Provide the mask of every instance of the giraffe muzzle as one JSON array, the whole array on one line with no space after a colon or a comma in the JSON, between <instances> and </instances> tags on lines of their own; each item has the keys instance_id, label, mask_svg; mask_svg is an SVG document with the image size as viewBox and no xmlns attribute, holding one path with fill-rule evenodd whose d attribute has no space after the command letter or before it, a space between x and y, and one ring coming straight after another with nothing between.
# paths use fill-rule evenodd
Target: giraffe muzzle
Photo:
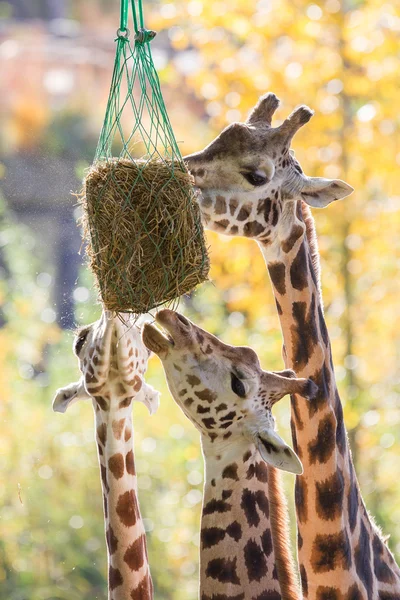
<instances>
[{"instance_id":1,"label":"giraffe muzzle","mask_svg":"<svg viewBox=\"0 0 400 600\"><path fill-rule=\"evenodd\" d=\"M156 314L156 321L167 333L169 340L175 345L181 346L186 344L192 329L192 324L186 317L175 311L168 309L163 309Z\"/></svg>"},{"instance_id":2,"label":"giraffe muzzle","mask_svg":"<svg viewBox=\"0 0 400 600\"><path fill-rule=\"evenodd\" d=\"M167 353L170 349L174 347L178 350L186 347L191 339L192 323L185 317L179 313L168 309L165 309L158 312L155 318L157 325L160 325L163 330L163 333L155 327L149 324L145 324L143 331L143 340L145 344L150 350L159 355L163 353Z\"/></svg>"}]
</instances>

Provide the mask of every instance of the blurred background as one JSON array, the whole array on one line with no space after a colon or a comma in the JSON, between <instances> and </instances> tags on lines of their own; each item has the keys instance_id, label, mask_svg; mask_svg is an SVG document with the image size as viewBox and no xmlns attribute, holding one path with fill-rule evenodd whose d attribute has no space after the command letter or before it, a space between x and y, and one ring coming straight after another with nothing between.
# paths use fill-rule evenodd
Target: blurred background
<instances>
[{"instance_id":1,"label":"blurred background","mask_svg":"<svg viewBox=\"0 0 400 600\"><path fill-rule=\"evenodd\" d=\"M79 213L71 191L78 191L85 168L91 165L103 117L111 78L119 16L118 0L1 0L0 9L0 439L0 598L11 600L89 600L106 598L106 560L100 487L91 404L74 405L65 415L52 414L51 403L55 389L79 378L71 348L74 326L95 320L100 313L76 223ZM335 364L357 471L366 505L390 539L390 547L400 559L400 329L398 325L400 246L400 147L399 135L400 4L375 0L328 0L314 3L302 0L192 0L168 2L144 0L146 25L159 33L151 44L169 115L183 154L203 148L227 123L243 119L262 93L272 90L282 99L276 123L302 102L316 110L314 118L294 139L295 152L307 175L344 179L357 190L351 197L322 211L314 210L321 252L323 293ZM145 519L156 599L163 600L196 600L198 582L198 530L202 492L202 460L197 433L171 401L158 358L152 359L147 380L163 393L159 412L150 418L142 406L135 407L136 450L142 512ZM264 368L282 368L280 329L264 264L256 243L209 234L213 280L181 303L181 309L197 323L231 343L251 345L259 354ZM276 411L280 432L290 442L288 399ZM293 477L284 478L292 507Z\"/></svg>"}]
</instances>

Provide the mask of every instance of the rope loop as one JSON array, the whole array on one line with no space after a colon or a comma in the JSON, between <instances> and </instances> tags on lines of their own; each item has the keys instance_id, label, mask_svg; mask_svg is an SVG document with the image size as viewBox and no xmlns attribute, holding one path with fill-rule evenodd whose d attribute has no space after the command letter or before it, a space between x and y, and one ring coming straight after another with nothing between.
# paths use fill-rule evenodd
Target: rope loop
<instances>
[{"instance_id":1,"label":"rope loop","mask_svg":"<svg viewBox=\"0 0 400 600\"><path fill-rule=\"evenodd\" d=\"M119 28L116 33L117 37L115 40L116 41L121 40L126 42L129 41L130 32L128 28Z\"/></svg>"},{"instance_id":2,"label":"rope loop","mask_svg":"<svg viewBox=\"0 0 400 600\"><path fill-rule=\"evenodd\" d=\"M152 30L148 30L144 28L142 28L138 30L138 31L135 35L135 42L141 45L151 42L154 38L156 36L156 32Z\"/></svg>"}]
</instances>

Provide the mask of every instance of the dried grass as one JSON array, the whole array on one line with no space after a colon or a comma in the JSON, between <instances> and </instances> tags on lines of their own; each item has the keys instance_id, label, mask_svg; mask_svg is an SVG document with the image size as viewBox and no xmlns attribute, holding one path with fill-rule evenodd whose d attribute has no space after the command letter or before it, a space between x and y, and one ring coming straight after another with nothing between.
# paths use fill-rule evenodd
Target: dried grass
<instances>
[{"instance_id":1,"label":"dried grass","mask_svg":"<svg viewBox=\"0 0 400 600\"><path fill-rule=\"evenodd\" d=\"M102 299L107 309L115 312L126 311L142 313L191 291L194 287L208 278L209 261L205 244L200 214L193 189L191 176L176 165L172 174L171 165L154 159L148 162L119 159L93 165L86 177L81 198L83 209L83 226L90 266L95 276Z\"/></svg>"}]
</instances>

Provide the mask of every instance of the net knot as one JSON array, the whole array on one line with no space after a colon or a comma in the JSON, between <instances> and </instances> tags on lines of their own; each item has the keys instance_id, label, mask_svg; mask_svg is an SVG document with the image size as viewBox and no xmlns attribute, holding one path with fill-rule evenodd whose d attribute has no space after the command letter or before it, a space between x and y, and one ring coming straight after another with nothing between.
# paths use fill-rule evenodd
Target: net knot
<instances>
[{"instance_id":1,"label":"net knot","mask_svg":"<svg viewBox=\"0 0 400 600\"><path fill-rule=\"evenodd\" d=\"M138 31L137 32L134 39L137 43L142 45L143 44L148 43L152 41L156 35L156 32L152 30L148 30L143 28Z\"/></svg>"}]
</instances>

